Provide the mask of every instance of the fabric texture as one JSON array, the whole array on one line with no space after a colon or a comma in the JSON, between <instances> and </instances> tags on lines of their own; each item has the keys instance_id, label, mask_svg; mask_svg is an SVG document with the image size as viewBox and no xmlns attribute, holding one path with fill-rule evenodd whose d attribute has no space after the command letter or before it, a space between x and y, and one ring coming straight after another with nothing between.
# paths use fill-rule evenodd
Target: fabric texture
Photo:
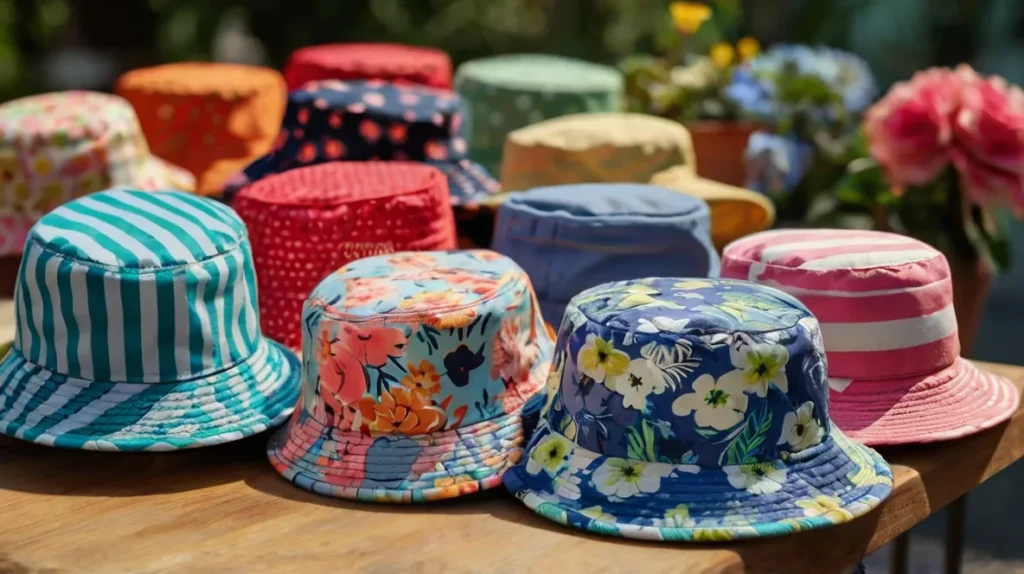
<instances>
[{"instance_id":1,"label":"fabric texture","mask_svg":"<svg viewBox=\"0 0 1024 574\"><path fill-rule=\"evenodd\" d=\"M115 92L130 102L137 112L143 130L155 155L191 171L197 179L196 191L203 195L220 195L225 181L254 160L267 152L274 141L284 109L286 97L285 83L279 72L269 68L223 63L185 62L132 70L119 77Z\"/></svg>"},{"instance_id":2,"label":"fabric texture","mask_svg":"<svg viewBox=\"0 0 1024 574\"><path fill-rule=\"evenodd\" d=\"M22 254L30 227L46 213L71 200L109 187L126 186L147 190L166 189L194 190L195 180L190 174L151 155L135 113L125 100L112 95L82 91L46 93L0 104L0 255Z\"/></svg>"},{"instance_id":3,"label":"fabric texture","mask_svg":"<svg viewBox=\"0 0 1024 574\"><path fill-rule=\"evenodd\" d=\"M671 189L704 200L711 210L713 240L718 250L734 239L771 227L775 216L774 206L768 198L753 191L698 177L696 171L696 158L690 133L678 122L642 114L618 113L592 113L571 115L542 122L513 131L506 137L501 183L506 195L540 186L582 183L623 182L647 183ZM500 203L503 196L492 199Z\"/></svg>"},{"instance_id":4,"label":"fabric texture","mask_svg":"<svg viewBox=\"0 0 1024 574\"><path fill-rule=\"evenodd\" d=\"M332 162L293 170L269 176L243 189L233 202L233 206L248 228L260 287L259 302L263 331L269 337L295 350L301 349L301 316L303 304L323 278L347 263L363 257L412 250L444 250L458 247L445 176L432 166L407 162Z\"/></svg>"},{"instance_id":5,"label":"fabric texture","mask_svg":"<svg viewBox=\"0 0 1024 574\"><path fill-rule=\"evenodd\" d=\"M747 282L709 279L652 278L604 284L583 292L572 300L560 327L542 421L522 460L505 474L505 484L527 506L554 522L601 534L653 540L718 541L784 534L842 523L869 512L891 493L893 473L877 453L846 438L829 420L826 362L817 321L801 303L780 291Z\"/></svg>"},{"instance_id":6,"label":"fabric texture","mask_svg":"<svg viewBox=\"0 0 1024 574\"><path fill-rule=\"evenodd\" d=\"M527 271L534 283L546 321L558 325L570 299L581 291L605 282L650 276L676 276L713 277L719 274L719 259L710 242L708 208L701 200L661 188L639 184L584 184L545 187L514 195L499 208L492 249L510 257Z\"/></svg>"},{"instance_id":7,"label":"fabric texture","mask_svg":"<svg viewBox=\"0 0 1024 574\"><path fill-rule=\"evenodd\" d=\"M274 468L296 486L324 495L378 502L419 502L459 496L499 485L504 470L519 459L523 440L520 413L523 403L545 385L553 346L540 317L528 278L512 261L488 250L448 252L408 252L364 258L347 265L325 279L311 295L303 311L303 385L301 405L287 426L273 437L267 451Z\"/></svg>"},{"instance_id":8,"label":"fabric texture","mask_svg":"<svg viewBox=\"0 0 1024 574\"><path fill-rule=\"evenodd\" d=\"M380 80L395 84L405 84L420 85L443 89L452 89L452 65L448 54L442 51L425 47L380 43L339 43L303 47L292 53L284 70L284 75L289 91L300 89L308 82L323 80Z\"/></svg>"},{"instance_id":9,"label":"fabric texture","mask_svg":"<svg viewBox=\"0 0 1024 574\"><path fill-rule=\"evenodd\" d=\"M33 227L23 259L15 296L17 334L13 348L0 363L0 433L51 446L99 450L167 450L223 443L258 433L284 420L292 412L300 390L298 358L261 336L256 299L256 280L244 225L232 211L214 201L183 193L109 190L75 200L46 215Z\"/></svg>"},{"instance_id":10,"label":"fabric texture","mask_svg":"<svg viewBox=\"0 0 1024 574\"><path fill-rule=\"evenodd\" d=\"M323 81L307 83L302 89L291 92L281 130L272 150L225 185L229 195L241 187L269 175L298 167L333 161L367 161L372 160L425 162L435 167L447 176L451 205L463 205L479 202L500 190L497 182L481 167L467 159L467 142L464 136L464 116L458 96L452 92L417 86L399 86L373 80L362 82Z\"/></svg>"},{"instance_id":11,"label":"fabric texture","mask_svg":"<svg viewBox=\"0 0 1024 574\"><path fill-rule=\"evenodd\" d=\"M614 68L574 59L542 54L510 54L468 61L459 67L454 80L455 88L465 101L472 118L470 143L471 156L493 173L499 173L502 166L502 153L506 134L513 130L548 119L571 114L622 111L625 99L623 74Z\"/></svg>"},{"instance_id":12,"label":"fabric texture","mask_svg":"<svg viewBox=\"0 0 1024 574\"><path fill-rule=\"evenodd\" d=\"M961 359L950 271L946 258L933 247L910 237L874 231L834 230L779 230L754 234L729 245L723 254L723 276L760 282L785 290L803 301L820 321L828 357L834 421L850 436L867 444L907 444L958 438L995 425L1007 419L1019 406L1019 393L1009 380L979 370L969 362Z\"/></svg>"}]
</instances>

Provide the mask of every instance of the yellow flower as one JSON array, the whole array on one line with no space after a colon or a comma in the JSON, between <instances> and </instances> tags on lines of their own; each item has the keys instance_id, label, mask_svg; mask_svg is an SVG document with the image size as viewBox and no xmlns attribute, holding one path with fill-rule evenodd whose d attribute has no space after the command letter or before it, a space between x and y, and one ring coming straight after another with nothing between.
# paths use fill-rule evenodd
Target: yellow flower
<instances>
[{"instance_id":1,"label":"yellow flower","mask_svg":"<svg viewBox=\"0 0 1024 574\"><path fill-rule=\"evenodd\" d=\"M734 48L731 44L724 42L717 42L711 48L709 54L714 65L720 69L728 68L733 62L736 56Z\"/></svg>"},{"instance_id":2,"label":"yellow flower","mask_svg":"<svg viewBox=\"0 0 1024 574\"><path fill-rule=\"evenodd\" d=\"M598 505L590 507L580 510L580 514L581 514L597 521L609 523L613 523L617 520L613 515L603 512L602 507Z\"/></svg>"},{"instance_id":3,"label":"yellow flower","mask_svg":"<svg viewBox=\"0 0 1024 574\"><path fill-rule=\"evenodd\" d=\"M554 475L569 458L574 446L567 440L561 436L554 434L548 436L533 448L527 462L526 469L530 474L538 474L543 470Z\"/></svg>"},{"instance_id":4,"label":"yellow flower","mask_svg":"<svg viewBox=\"0 0 1024 574\"><path fill-rule=\"evenodd\" d=\"M38 157L34 162L33 168L36 173L42 175L48 175L52 170L52 163L48 158L44 157Z\"/></svg>"},{"instance_id":5,"label":"yellow flower","mask_svg":"<svg viewBox=\"0 0 1024 574\"><path fill-rule=\"evenodd\" d=\"M704 528L698 528L693 531L692 540L698 542L720 542L732 540L732 535L728 529Z\"/></svg>"},{"instance_id":6,"label":"yellow flower","mask_svg":"<svg viewBox=\"0 0 1024 574\"><path fill-rule=\"evenodd\" d=\"M752 37L744 37L737 42L736 48L741 61L746 61L755 57L760 53L761 47L757 39Z\"/></svg>"},{"instance_id":7,"label":"yellow flower","mask_svg":"<svg viewBox=\"0 0 1024 574\"><path fill-rule=\"evenodd\" d=\"M577 362L579 368L583 373L598 382L604 382L607 378L611 379L625 373L629 369L630 358L625 352L615 349L613 341L605 341L591 333L578 353Z\"/></svg>"},{"instance_id":8,"label":"yellow flower","mask_svg":"<svg viewBox=\"0 0 1024 574\"><path fill-rule=\"evenodd\" d=\"M713 283L708 281L696 280L686 280L674 284L673 287L677 289L690 290L694 290L713 287Z\"/></svg>"},{"instance_id":9,"label":"yellow flower","mask_svg":"<svg viewBox=\"0 0 1024 574\"><path fill-rule=\"evenodd\" d=\"M794 503L799 507L802 508L805 516L812 517L823 517L836 524L848 521L853 519L853 515L847 510L841 507L841 500L837 497L821 495L811 498L798 500Z\"/></svg>"},{"instance_id":10,"label":"yellow flower","mask_svg":"<svg viewBox=\"0 0 1024 574\"><path fill-rule=\"evenodd\" d=\"M670 6L670 13L676 29L682 34L691 35L697 32L705 21L711 17L711 11L710 7L704 4L693 2L673 2Z\"/></svg>"}]
</instances>

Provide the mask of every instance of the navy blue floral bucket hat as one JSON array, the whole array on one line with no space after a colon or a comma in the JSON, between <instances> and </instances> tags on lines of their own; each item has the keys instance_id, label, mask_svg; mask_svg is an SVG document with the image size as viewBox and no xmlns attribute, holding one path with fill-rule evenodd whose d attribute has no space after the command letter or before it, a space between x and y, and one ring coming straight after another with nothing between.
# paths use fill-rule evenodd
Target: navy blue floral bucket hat
<instances>
[{"instance_id":1,"label":"navy blue floral bucket hat","mask_svg":"<svg viewBox=\"0 0 1024 574\"><path fill-rule=\"evenodd\" d=\"M652 278L603 284L578 294L570 303L560 327L541 420L522 460L505 474L504 484L531 509L554 522L602 534L652 540L717 541L778 535L843 523L869 512L892 492L892 471L876 452L847 438L829 422L826 360L817 319L796 299L773 288L733 280Z\"/></svg>"},{"instance_id":2,"label":"navy blue floral bucket hat","mask_svg":"<svg viewBox=\"0 0 1024 574\"><path fill-rule=\"evenodd\" d=\"M312 82L290 93L281 131L270 152L254 162L228 181L224 190L225 197L230 198L243 186L269 175L304 166L338 160L351 161L413 161L427 163L439 169L447 178L453 206L474 205L497 193L501 186L483 167L469 160L467 154L465 115L458 95L454 92L426 87L394 85L375 80L351 82L330 80Z\"/></svg>"}]
</instances>

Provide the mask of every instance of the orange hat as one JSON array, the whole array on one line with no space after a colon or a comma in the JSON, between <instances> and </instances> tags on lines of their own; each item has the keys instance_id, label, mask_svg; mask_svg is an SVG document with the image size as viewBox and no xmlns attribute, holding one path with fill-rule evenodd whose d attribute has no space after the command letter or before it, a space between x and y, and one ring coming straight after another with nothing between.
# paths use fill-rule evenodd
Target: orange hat
<instances>
[{"instance_id":1,"label":"orange hat","mask_svg":"<svg viewBox=\"0 0 1024 574\"><path fill-rule=\"evenodd\" d=\"M279 130L286 102L285 82L278 71L267 68L232 64L188 62L163 65L129 71L119 78L115 92L129 101L135 108L145 135L155 155L187 169L196 176L198 194L219 195L226 179L268 151Z\"/></svg>"}]
</instances>

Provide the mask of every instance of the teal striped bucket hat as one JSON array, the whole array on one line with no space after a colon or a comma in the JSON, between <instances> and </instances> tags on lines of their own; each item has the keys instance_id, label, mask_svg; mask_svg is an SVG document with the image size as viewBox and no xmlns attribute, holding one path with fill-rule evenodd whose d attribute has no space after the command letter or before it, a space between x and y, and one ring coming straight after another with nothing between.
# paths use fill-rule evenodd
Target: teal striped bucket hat
<instances>
[{"instance_id":1,"label":"teal striped bucket hat","mask_svg":"<svg viewBox=\"0 0 1024 574\"><path fill-rule=\"evenodd\" d=\"M259 326L256 279L245 225L231 209L212 200L179 192L147 192L121 189L100 192L72 201L42 217L31 230L23 256L15 293L16 335L13 347L0 362L0 434L57 447L112 451L161 451L206 446L236 440L262 431L283 421L293 411L300 390L298 357L262 336Z\"/></svg>"}]
</instances>

